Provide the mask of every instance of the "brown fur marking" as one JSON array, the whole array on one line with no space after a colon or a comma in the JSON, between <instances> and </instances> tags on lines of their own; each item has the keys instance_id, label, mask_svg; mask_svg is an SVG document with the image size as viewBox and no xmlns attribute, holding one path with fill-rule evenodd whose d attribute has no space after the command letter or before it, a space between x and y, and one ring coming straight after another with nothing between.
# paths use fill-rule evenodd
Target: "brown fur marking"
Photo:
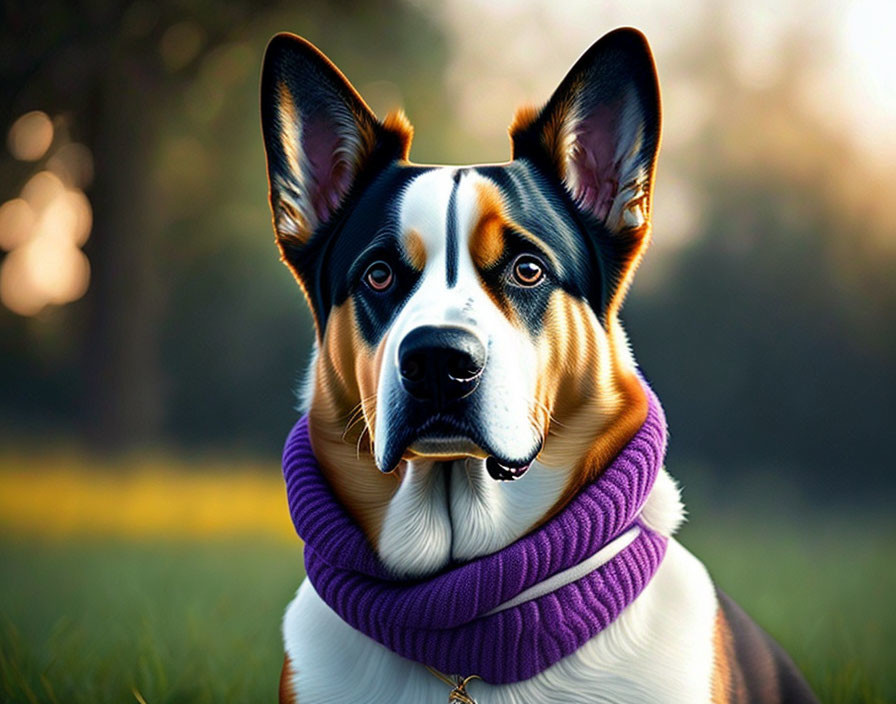
<instances>
[{"instance_id":1,"label":"brown fur marking","mask_svg":"<svg viewBox=\"0 0 896 704\"><path fill-rule=\"evenodd\" d=\"M480 180L475 183L476 196L478 207L478 218L470 233L469 244L470 252L477 269L487 269L494 265L501 257L505 249L504 228L508 223L504 205L499 189L492 181Z\"/></svg>"},{"instance_id":2,"label":"brown fur marking","mask_svg":"<svg viewBox=\"0 0 896 704\"><path fill-rule=\"evenodd\" d=\"M566 164L570 147L570 120L571 112L574 107L573 100L569 98L563 102L558 104L551 113L544 118L540 112L528 106L519 107L509 128L512 147L516 138L520 136L527 131L535 128L537 122L541 121L540 132L537 137L557 172L564 179L566 172ZM574 87L568 94L575 97L577 92ZM517 156L512 150L512 157Z\"/></svg>"},{"instance_id":3,"label":"brown fur marking","mask_svg":"<svg viewBox=\"0 0 896 704\"><path fill-rule=\"evenodd\" d=\"M399 138L402 150L400 159L408 160L414 134L414 129L403 109L397 109L389 112L382 122L383 127L394 134Z\"/></svg>"},{"instance_id":4,"label":"brown fur marking","mask_svg":"<svg viewBox=\"0 0 896 704\"><path fill-rule=\"evenodd\" d=\"M728 704L817 704L817 699L787 653L764 631L724 592L716 589L717 597L727 636L725 636L730 676L728 691Z\"/></svg>"},{"instance_id":5,"label":"brown fur marking","mask_svg":"<svg viewBox=\"0 0 896 704\"><path fill-rule=\"evenodd\" d=\"M552 254L550 248L538 237L524 228L507 214L502 195L497 185L488 179L480 179L475 184L478 212L478 217L470 233L469 242L470 255L478 271L486 270L498 263L506 248L505 230L511 229L521 237L530 241L545 254L554 267L559 267L559 263ZM503 295L498 294L490 286L484 286L484 290L509 321L519 327L521 324L512 307Z\"/></svg>"},{"instance_id":6,"label":"brown fur marking","mask_svg":"<svg viewBox=\"0 0 896 704\"><path fill-rule=\"evenodd\" d=\"M294 674L288 654L285 654L283 666L281 672L279 687L279 704L298 704L298 698L293 685L292 679Z\"/></svg>"},{"instance_id":7,"label":"brown fur marking","mask_svg":"<svg viewBox=\"0 0 896 704\"><path fill-rule=\"evenodd\" d=\"M372 350L365 344L356 326L353 303L350 298L345 304L332 309L321 346L316 373L314 398L309 412L312 445L324 475L339 500L374 544L378 538L387 506L398 487L397 478L381 473L376 467L372 453L372 442L375 432L376 410L376 392L383 346Z\"/></svg>"},{"instance_id":8,"label":"brown fur marking","mask_svg":"<svg viewBox=\"0 0 896 704\"><path fill-rule=\"evenodd\" d=\"M713 642L714 658L711 688L711 700L713 704L732 704L742 700L743 692L735 692L736 686L732 664L735 658L733 648L733 640L723 611L719 606L716 615Z\"/></svg>"},{"instance_id":9,"label":"brown fur marking","mask_svg":"<svg viewBox=\"0 0 896 704\"><path fill-rule=\"evenodd\" d=\"M641 426L647 416L647 399L639 380L620 354L619 345L626 346L624 335L617 321L608 320L609 330L605 333L587 303L572 298L562 290L553 294L546 313L544 331L539 341L539 380L536 395L538 408L547 428L545 443L539 458L547 467L572 468L566 487L558 500L542 519L542 523L558 512L589 482L605 469Z\"/></svg>"},{"instance_id":10,"label":"brown fur marking","mask_svg":"<svg viewBox=\"0 0 896 704\"><path fill-rule=\"evenodd\" d=\"M508 128L509 135L512 141L515 136L529 129L538 117L540 111L535 105L529 104L523 104L516 108L512 121Z\"/></svg>"},{"instance_id":11,"label":"brown fur marking","mask_svg":"<svg viewBox=\"0 0 896 704\"><path fill-rule=\"evenodd\" d=\"M423 240L419 232L414 229L410 229L405 235L404 245L405 255L410 265L417 271L422 271L425 265L426 259L426 252Z\"/></svg>"}]
</instances>

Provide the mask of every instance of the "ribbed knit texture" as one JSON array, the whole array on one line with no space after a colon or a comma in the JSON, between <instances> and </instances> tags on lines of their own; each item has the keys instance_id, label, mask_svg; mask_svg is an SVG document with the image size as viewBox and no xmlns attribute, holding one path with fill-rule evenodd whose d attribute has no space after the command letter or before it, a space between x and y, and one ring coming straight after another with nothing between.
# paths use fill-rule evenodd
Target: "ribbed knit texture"
<instances>
[{"instance_id":1,"label":"ribbed knit texture","mask_svg":"<svg viewBox=\"0 0 896 704\"><path fill-rule=\"evenodd\" d=\"M291 431L284 450L283 463L290 512L298 534L305 542L305 571L319 595L344 621L398 654L455 675L477 674L489 683L500 684L526 680L571 653L609 625L637 597L655 573L665 552L667 539L644 526L636 539L608 562L582 578L545 595L491 615L484 615L536 584L587 559L635 523L664 459L666 438L665 419L659 401L645 383L649 411L643 425L614 461L547 523L498 552L449 568L433 577L417 581L399 581L390 576L362 532L333 495L311 450L307 418L302 418Z\"/></svg>"}]
</instances>

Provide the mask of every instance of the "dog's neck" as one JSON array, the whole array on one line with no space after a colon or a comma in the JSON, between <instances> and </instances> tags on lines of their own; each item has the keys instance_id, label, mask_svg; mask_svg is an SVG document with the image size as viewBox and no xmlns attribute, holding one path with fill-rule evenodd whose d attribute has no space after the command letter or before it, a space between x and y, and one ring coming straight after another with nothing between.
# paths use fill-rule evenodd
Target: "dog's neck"
<instances>
[{"instance_id":1,"label":"dog's neck","mask_svg":"<svg viewBox=\"0 0 896 704\"><path fill-rule=\"evenodd\" d=\"M301 421L292 433L283 458L291 511L299 533L306 543L305 556L307 573L318 594L347 622L397 653L449 672L481 675L490 682L508 682L526 679L572 651L606 627L634 599L656 571L665 549L665 537L650 528L644 519L653 512L652 522L669 519L645 503L660 474L665 442L665 425L658 402L649 391L648 416L633 438L597 479L585 486L564 509L543 526L498 552L471 560L427 580L395 581L395 574L372 549L366 537L333 496L311 451L307 422ZM493 653L489 645L495 632L507 634L501 654ZM576 629L561 628L555 618L584 625ZM659 480L666 493L674 487ZM542 614L533 620L525 615Z\"/></svg>"}]
</instances>

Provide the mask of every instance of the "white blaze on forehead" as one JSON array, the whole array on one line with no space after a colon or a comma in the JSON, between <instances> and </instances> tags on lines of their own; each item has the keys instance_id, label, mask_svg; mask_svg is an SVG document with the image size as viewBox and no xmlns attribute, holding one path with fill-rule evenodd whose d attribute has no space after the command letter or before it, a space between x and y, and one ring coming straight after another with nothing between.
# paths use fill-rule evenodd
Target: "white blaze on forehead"
<instances>
[{"instance_id":1,"label":"white blaze on forehead","mask_svg":"<svg viewBox=\"0 0 896 704\"><path fill-rule=\"evenodd\" d=\"M447 233L447 219L451 194L455 186L454 179L455 170L450 168L438 168L422 174L412 181L405 190L399 205L400 230L403 235L413 230L420 235L426 254L427 268L431 267L435 259L439 259L443 272L445 265L445 252Z\"/></svg>"},{"instance_id":2,"label":"white blaze on forehead","mask_svg":"<svg viewBox=\"0 0 896 704\"><path fill-rule=\"evenodd\" d=\"M425 274L427 278L436 276L435 272L440 272L443 288L465 287L478 279L469 249L469 243L472 232L481 214L481 204L477 185L491 182L471 169L460 167L441 167L425 173L413 180L405 191L399 206L400 230L404 235L412 231L419 235L424 246L426 261ZM448 255L456 258L457 284L449 286L447 282ZM456 247L449 251L449 227L453 227Z\"/></svg>"},{"instance_id":3,"label":"white blaze on forehead","mask_svg":"<svg viewBox=\"0 0 896 704\"><path fill-rule=\"evenodd\" d=\"M426 257L421 280L388 334L402 336L417 325L461 325L476 333L477 321L482 322L483 307L494 307L483 288L469 252L470 232L478 217L478 203L474 182L483 179L471 170L443 167L425 173L413 180L406 189L399 204L400 231L404 237L413 232L420 237ZM453 257L456 270L456 279L450 286L448 280L449 257ZM449 246L449 230L453 230L454 246Z\"/></svg>"}]
</instances>

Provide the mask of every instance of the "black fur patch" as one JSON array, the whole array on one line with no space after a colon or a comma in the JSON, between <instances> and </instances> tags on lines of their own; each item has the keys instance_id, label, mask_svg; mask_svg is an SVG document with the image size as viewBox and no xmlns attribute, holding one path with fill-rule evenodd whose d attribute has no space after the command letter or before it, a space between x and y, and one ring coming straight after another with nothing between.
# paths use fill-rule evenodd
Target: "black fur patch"
<instances>
[{"instance_id":1,"label":"black fur patch","mask_svg":"<svg viewBox=\"0 0 896 704\"><path fill-rule=\"evenodd\" d=\"M453 288L457 282L458 256L457 219L457 192L463 172L459 170L453 175L453 186L449 199L446 217L446 282L449 288Z\"/></svg>"}]
</instances>

